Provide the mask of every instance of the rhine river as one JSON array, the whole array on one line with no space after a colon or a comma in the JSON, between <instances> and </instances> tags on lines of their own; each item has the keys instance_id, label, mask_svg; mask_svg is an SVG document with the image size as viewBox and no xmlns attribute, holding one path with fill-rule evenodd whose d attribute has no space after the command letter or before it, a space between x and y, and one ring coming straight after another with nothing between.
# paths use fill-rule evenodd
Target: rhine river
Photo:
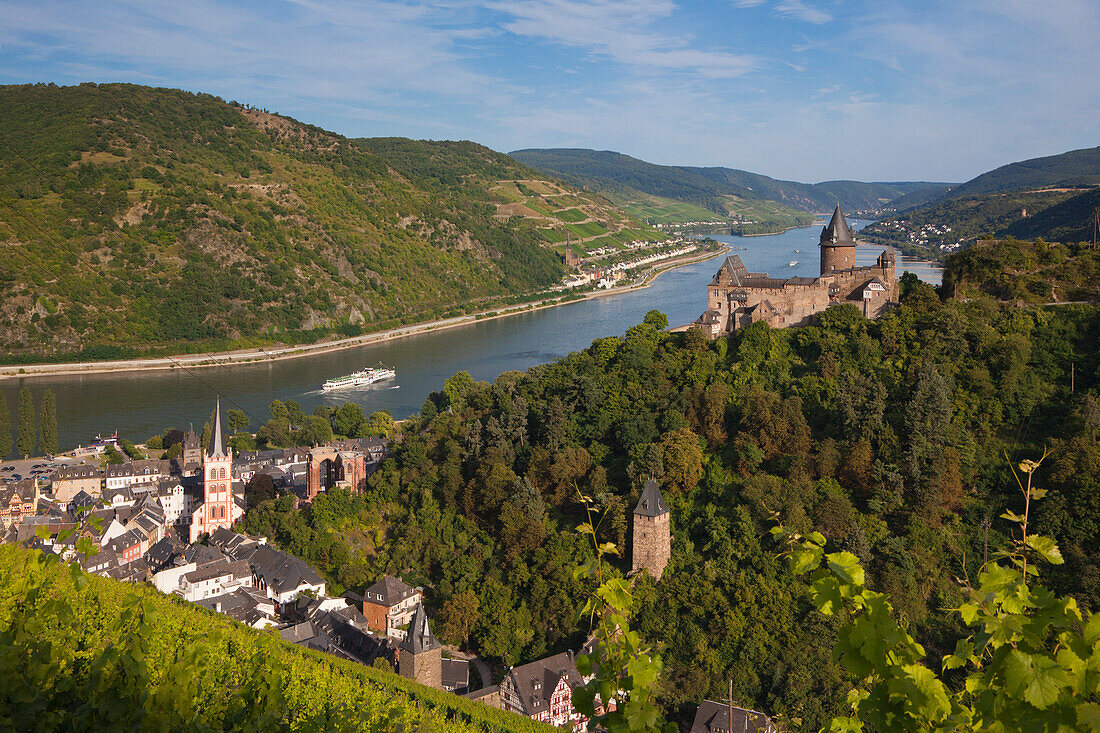
<instances>
[{"instance_id":1,"label":"rhine river","mask_svg":"<svg viewBox=\"0 0 1100 733\"><path fill-rule=\"evenodd\" d=\"M64 451L89 442L95 435L115 432L138 443L171 427L200 429L211 413L216 395L222 395L223 410L240 407L253 417L252 432L268 417L268 404L274 399L298 401L308 414L319 404L339 404L350 399L360 403L367 413L386 408L399 420L417 412L430 392L440 390L445 379L463 369L479 380L493 380L504 371L525 369L557 359L589 345L596 338L621 335L653 308L665 313L673 326L691 322L705 309L705 289L725 254L665 272L648 288L361 347L275 362L184 370L12 379L2 383L12 415L13 434L18 389L25 384L32 389L37 410L43 389L51 388L57 397L60 448ZM713 237L732 246L750 271L767 272L775 277L816 276L819 271L818 236L821 224L773 235L750 237ZM364 388L324 393L319 388L325 380L380 362L397 369L397 378ZM908 269L927 281L939 283L940 271L935 264L902 259L897 268L898 275ZM871 264L882 248L861 246L857 252L857 264ZM852 221L853 229L868 222Z\"/></svg>"}]
</instances>

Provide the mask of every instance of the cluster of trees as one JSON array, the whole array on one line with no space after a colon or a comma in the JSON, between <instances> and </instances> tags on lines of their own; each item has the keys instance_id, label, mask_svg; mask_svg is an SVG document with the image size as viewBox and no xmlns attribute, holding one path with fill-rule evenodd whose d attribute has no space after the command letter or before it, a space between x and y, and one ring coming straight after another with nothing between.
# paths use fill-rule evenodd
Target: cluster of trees
<instances>
[{"instance_id":1,"label":"cluster of trees","mask_svg":"<svg viewBox=\"0 0 1100 733\"><path fill-rule=\"evenodd\" d=\"M16 436L14 446L16 454L24 457L34 454L37 448L42 454L55 454L58 450L58 431L56 397L53 391L47 388L41 394L40 411L36 414L33 395L29 387L24 386L18 392ZM12 452L11 412L8 405L6 393L0 391L0 458L9 456Z\"/></svg>"},{"instance_id":2,"label":"cluster of trees","mask_svg":"<svg viewBox=\"0 0 1100 733\"><path fill-rule=\"evenodd\" d=\"M584 519L578 491L607 513L599 540L626 546L630 512L647 475L660 480L672 510L673 557L661 583L638 579L632 626L660 647L665 666L659 699L667 716L686 720L702 698L723 694L729 677L743 702L815 728L843 709L852 678L831 656L839 621L815 613L807 588L776 556L780 549L766 534L776 512L793 532L820 532L830 545L852 554L865 566L869 585L886 593L932 662L951 650L963 629L940 611L961 601L954 576L976 576L981 561L1011 540L991 519L1017 504L1005 459L1049 447L1054 451L1041 477L1050 493L1032 517L1034 528L1058 541L1066 560L1047 575L1052 591L1072 595L1083 609L1100 606L1100 457L1098 404L1100 311L1089 306L1019 309L984 299L944 302L930 286L906 277L901 307L879 321L866 321L851 305L832 308L812 327L774 331L760 323L712 343L696 332L668 335L657 312L619 338L603 339L555 363L502 375L491 385L457 373L403 427L393 455L371 478L369 493L297 510L286 499L265 503L245 517L247 531L262 533L316 564L339 586L360 589L387 572L426 586L440 635L508 664L527 661L584 641L571 619L587 589L571 572L589 553L571 529Z\"/></svg>"}]
</instances>

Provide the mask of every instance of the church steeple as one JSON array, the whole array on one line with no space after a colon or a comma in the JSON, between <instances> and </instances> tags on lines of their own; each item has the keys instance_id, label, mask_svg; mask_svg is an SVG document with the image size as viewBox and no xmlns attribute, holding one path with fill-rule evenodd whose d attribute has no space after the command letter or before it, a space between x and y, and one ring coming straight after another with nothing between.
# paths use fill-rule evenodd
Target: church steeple
<instances>
[{"instance_id":1,"label":"church steeple","mask_svg":"<svg viewBox=\"0 0 1100 733\"><path fill-rule=\"evenodd\" d=\"M216 404L215 419L208 458L213 459L224 458L228 457L224 444L222 433L220 414L220 396Z\"/></svg>"}]
</instances>

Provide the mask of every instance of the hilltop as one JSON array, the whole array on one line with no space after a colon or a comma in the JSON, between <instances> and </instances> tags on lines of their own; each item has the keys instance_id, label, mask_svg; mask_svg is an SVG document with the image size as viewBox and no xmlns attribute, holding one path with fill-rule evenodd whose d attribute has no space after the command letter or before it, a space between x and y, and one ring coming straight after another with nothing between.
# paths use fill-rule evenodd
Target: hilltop
<instances>
[{"instance_id":1,"label":"hilltop","mask_svg":"<svg viewBox=\"0 0 1100 733\"><path fill-rule=\"evenodd\" d=\"M892 245L907 253L929 258L941 258L947 253L960 250L980 238L1013 236L1028 239L1042 238L1049 241L1076 242L1091 240L1090 220L1100 202L1100 146L1004 165L980 175L939 195L931 195L934 191L917 192L897 200L893 206L898 213L866 227L861 233L864 239L875 243Z\"/></svg>"},{"instance_id":2,"label":"hilltop","mask_svg":"<svg viewBox=\"0 0 1100 733\"><path fill-rule=\"evenodd\" d=\"M1100 251L1089 247L1071 247L1039 241L1024 241L1008 238L981 242L959 253L946 257L943 278L945 292L961 297L985 293L999 299L1021 302L1100 301Z\"/></svg>"},{"instance_id":3,"label":"hilltop","mask_svg":"<svg viewBox=\"0 0 1100 733\"><path fill-rule=\"evenodd\" d=\"M873 183L854 181L833 181L811 184L780 180L752 172L722 167L701 167L657 165L615 152L580 149L528 149L511 152L511 156L522 163L580 186L587 186L604 191L623 203L648 195L691 204L722 215L740 214L745 206L770 204L772 217L777 221L794 219L800 221L799 212L831 211L838 201L847 212L878 211L896 199L918 192L943 193L951 184L922 182Z\"/></svg>"},{"instance_id":4,"label":"hilltop","mask_svg":"<svg viewBox=\"0 0 1100 733\"><path fill-rule=\"evenodd\" d=\"M334 333L347 335L464 312L495 299L521 297L557 282L565 271L553 243L574 238L662 238L603 198L577 191L476 143L349 139L290 118L201 94L121 84L29 85L0 87L0 168L0 241L9 253L0 272L5 288L0 300L0 345L15 359L121 356L314 341Z\"/></svg>"}]
</instances>

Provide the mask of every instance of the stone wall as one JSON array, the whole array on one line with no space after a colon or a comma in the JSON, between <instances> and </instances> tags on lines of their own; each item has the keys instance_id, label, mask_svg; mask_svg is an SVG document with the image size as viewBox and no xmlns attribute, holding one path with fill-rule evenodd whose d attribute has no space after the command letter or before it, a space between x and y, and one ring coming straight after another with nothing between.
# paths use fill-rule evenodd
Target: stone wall
<instances>
[{"instance_id":1,"label":"stone wall","mask_svg":"<svg viewBox=\"0 0 1100 733\"><path fill-rule=\"evenodd\" d=\"M436 689L443 689L442 682L442 665L441 648L436 648L416 655L403 648L399 650L399 673L403 676L421 684Z\"/></svg>"},{"instance_id":2,"label":"stone wall","mask_svg":"<svg viewBox=\"0 0 1100 733\"><path fill-rule=\"evenodd\" d=\"M660 580L671 554L670 513L666 512L653 518L635 514L634 519L632 550L632 564L635 571L645 569L655 580Z\"/></svg>"}]
</instances>

